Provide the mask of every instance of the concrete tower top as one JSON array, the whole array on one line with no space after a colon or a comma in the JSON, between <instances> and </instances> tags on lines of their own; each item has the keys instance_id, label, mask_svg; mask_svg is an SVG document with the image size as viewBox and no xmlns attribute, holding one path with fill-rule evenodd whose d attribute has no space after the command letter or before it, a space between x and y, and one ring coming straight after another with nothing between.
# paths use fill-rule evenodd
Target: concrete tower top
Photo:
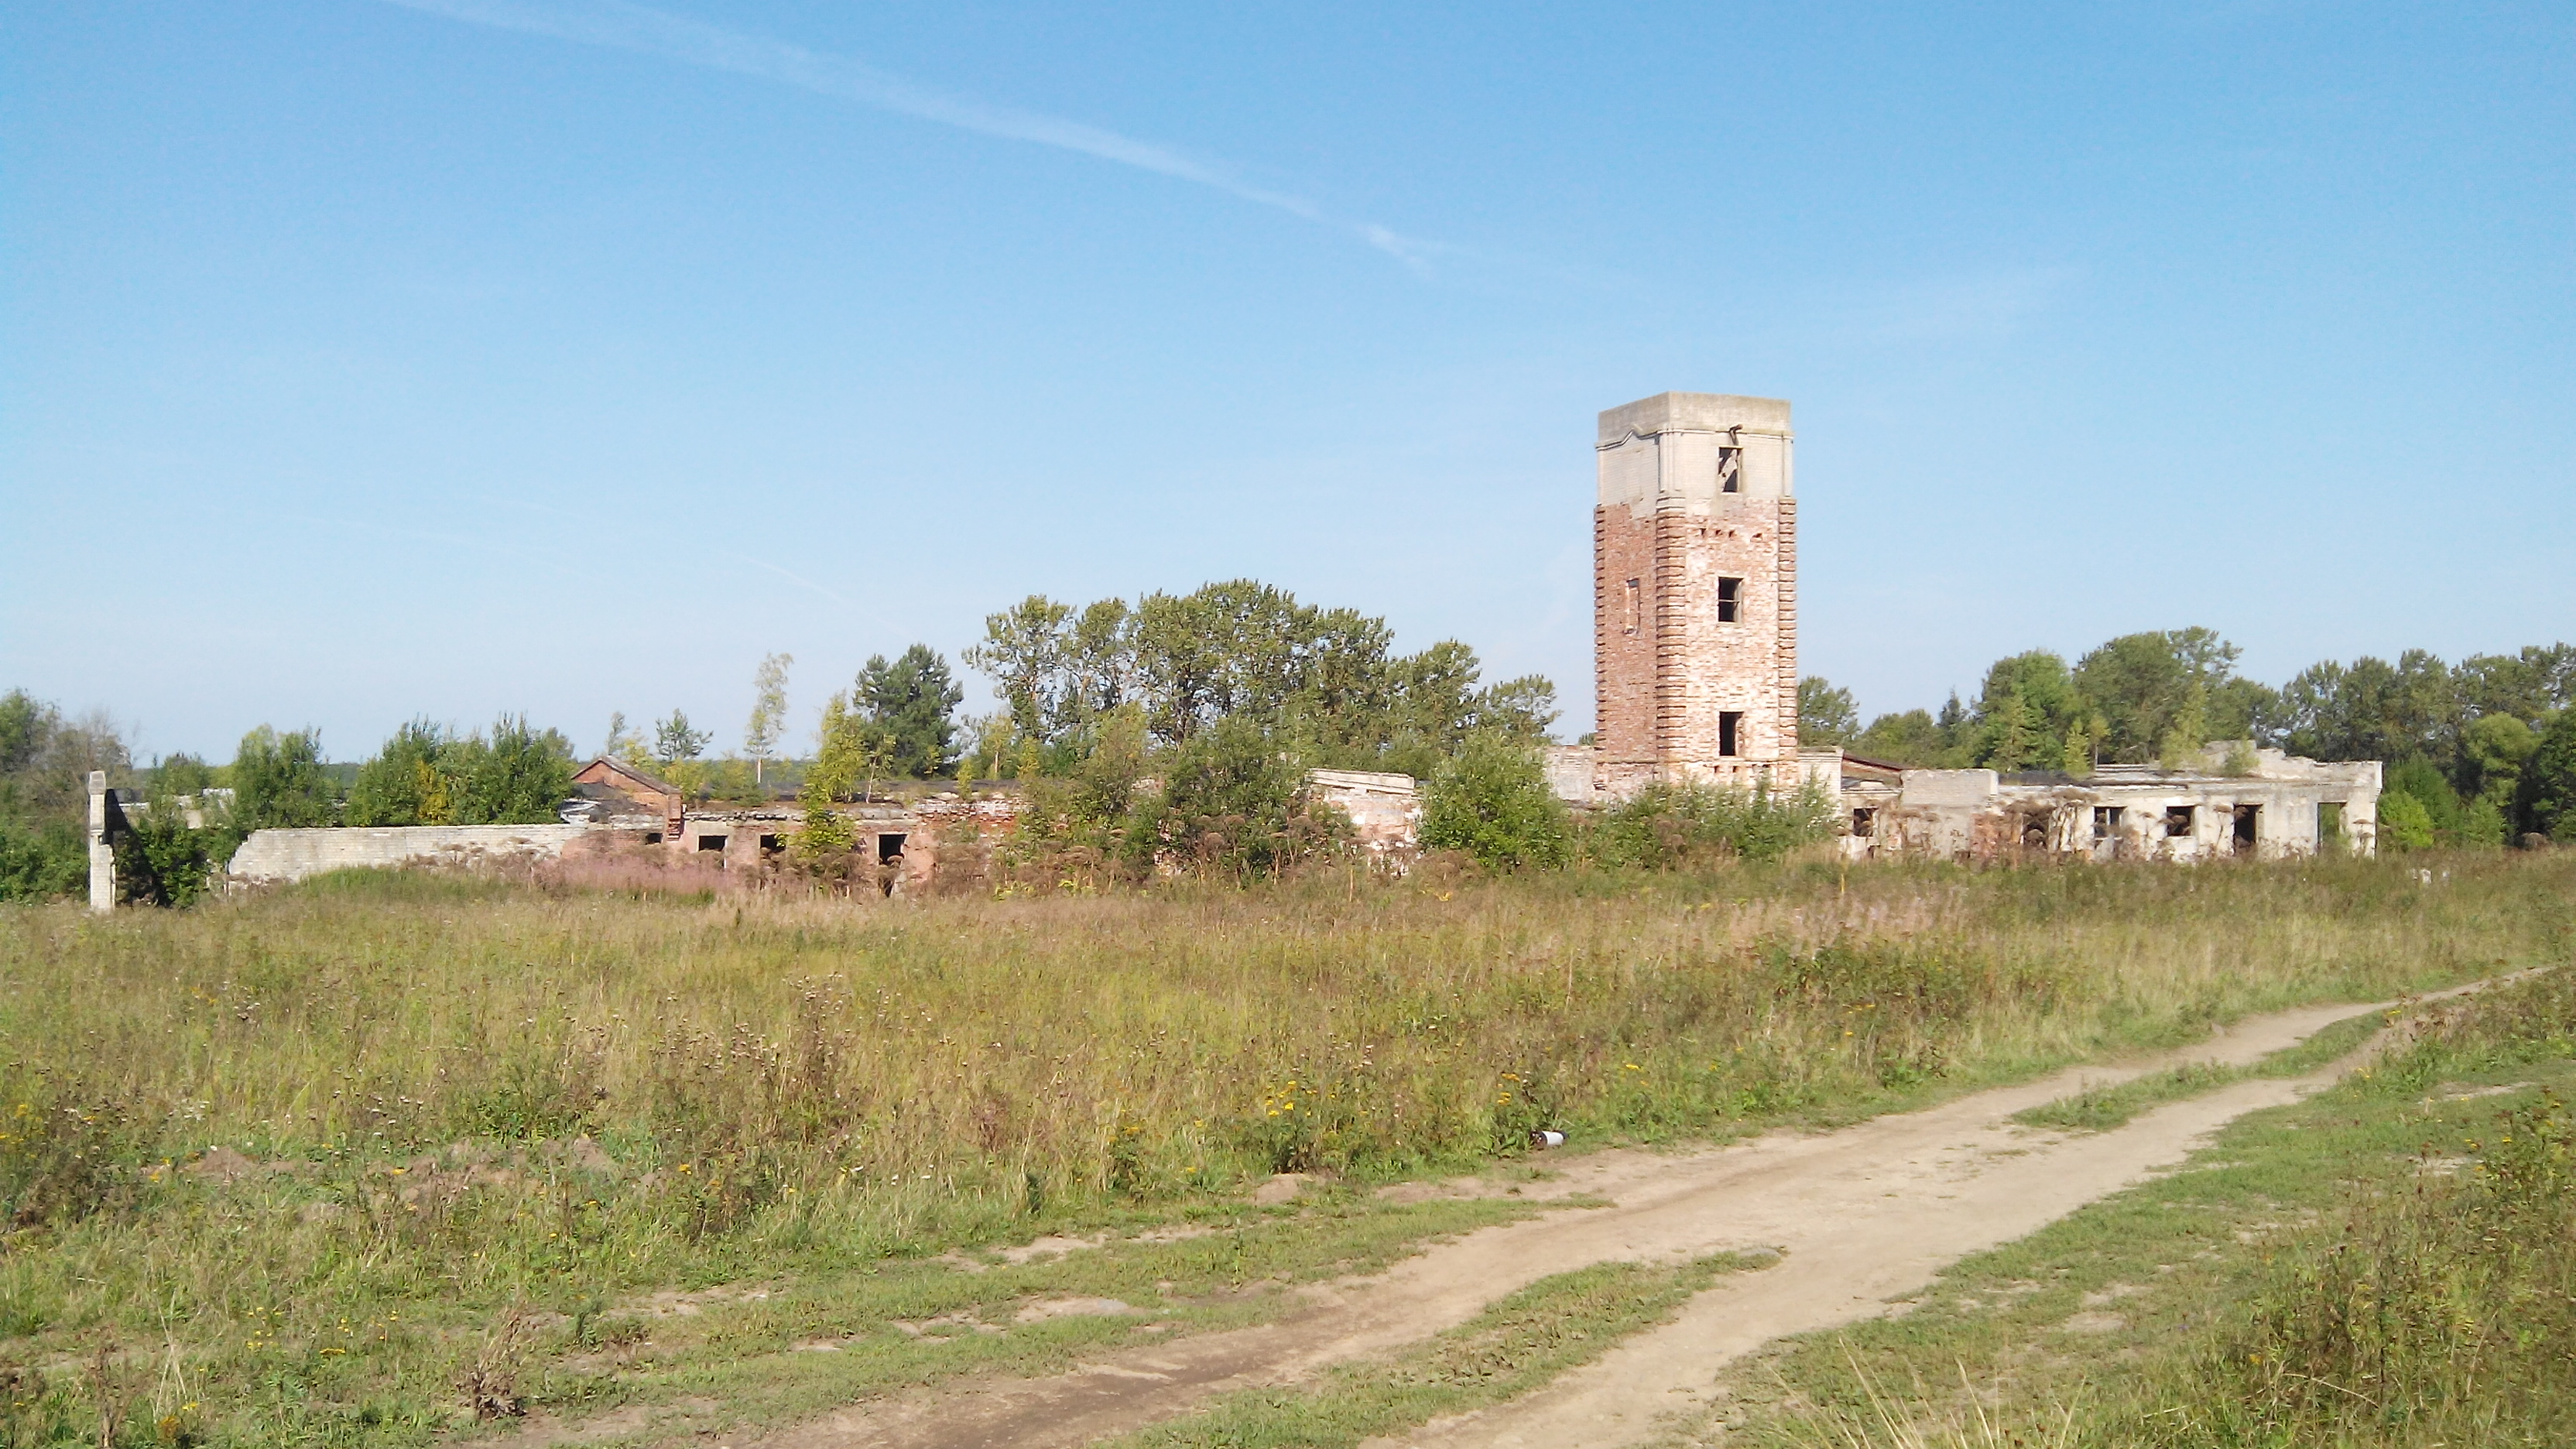
<instances>
[{"instance_id":1,"label":"concrete tower top","mask_svg":"<svg viewBox=\"0 0 2576 1449\"><path fill-rule=\"evenodd\" d=\"M1789 435L1791 405L1787 400L1716 394L1667 392L1599 413L1597 447L1617 446L1632 436L1651 436L1672 432L1724 432L1732 429L1784 437Z\"/></svg>"}]
</instances>

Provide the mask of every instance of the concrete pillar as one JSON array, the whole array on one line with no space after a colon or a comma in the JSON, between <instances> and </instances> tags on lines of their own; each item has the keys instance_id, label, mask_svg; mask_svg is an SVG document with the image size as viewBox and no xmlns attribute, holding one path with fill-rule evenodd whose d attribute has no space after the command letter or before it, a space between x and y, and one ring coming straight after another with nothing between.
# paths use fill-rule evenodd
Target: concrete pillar
<instances>
[{"instance_id":1,"label":"concrete pillar","mask_svg":"<svg viewBox=\"0 0 2576 1449\"><path fill-rule=\"evenodd\" d=\"M116 878L114 850L108 839L108 790L106 772L93 770L88 775L89 810L89 901L93 912L111 912L116 902Z\"/></svg>"}]
</instances>

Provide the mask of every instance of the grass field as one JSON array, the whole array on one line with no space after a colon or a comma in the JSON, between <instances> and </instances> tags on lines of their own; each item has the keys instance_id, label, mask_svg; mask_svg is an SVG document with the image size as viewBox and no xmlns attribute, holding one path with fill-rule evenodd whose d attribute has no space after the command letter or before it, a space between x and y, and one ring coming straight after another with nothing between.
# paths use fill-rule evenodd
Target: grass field
<instances>
[{"instance_id":1,"label":"grass field","mask_svg":"<svg viewBox=\"0 0 2576 1449\"><path fill-rule=\"evenodd\" d=\"M1906 1316L1794 1341L1735 1373L1733 1422L1681 1436L1686 1442L1781 1449L2262 1449L2422 1449L2576 1444L2576 1090L2576 971L2563 970L2437 1010L2421 1036L2309 1102L2244 1118L2178 1173L2089 1207L2029 1238L1958 1264Z\"/></svg>"},{"instance_id":2,"label":"grass field","mask_svg":"<svg viewBox=\"0 0 2576 1449\"><path fill-rule=\"evenodd\" d=\"M178 913L0 912L0 1186L12 1223L0 1253L0 1368L12 1389L6 1444L97 1434L103 1410L130 1443L411 1445L471 1428L471 1411L577 1416L625 1405L711 1400L752 1421L958 1371L1028 1371L1123 1334L1192 1331L1276 1311L1275 1285L1383 1262L1425 1239L1521 1211L1509 1202L1385 1204L1367 1185L1513 1158L1540 1125L1585 1142L1719 1137L1785 1121L1837 1121L2102 1053L2187 1040L2220 1019L2302 1001L2375 998L2568 956L2576 853L2545 853L2409 859L2168 870L1782 866L1711 873L1390 885L1354 875L1241 891L864 906L792 900L672 902L426 875L350 876ZM1045 1233L1105 1234L1110 1247L1049 1262L985 1262L977 1251ZM1018 1322L1014 1304L1090 1292L1143 1306L1150 1315ZM1252 1208L1245 1190L1285 1169L1325 1174L1335 1185L1292 1206Z\"/></svg>"}]
</instances>

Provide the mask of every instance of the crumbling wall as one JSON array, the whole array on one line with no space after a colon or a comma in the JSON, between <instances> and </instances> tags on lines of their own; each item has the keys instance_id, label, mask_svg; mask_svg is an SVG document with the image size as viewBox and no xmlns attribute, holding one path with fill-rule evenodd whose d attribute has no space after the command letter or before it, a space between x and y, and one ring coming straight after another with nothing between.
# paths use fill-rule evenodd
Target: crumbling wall
<instances>
[{"instance_id":1,"label":"crumbling wall","mask_svg":"<svg viewBox=\"0 0 2576 1449\"><path fill-rule=\"evenodd\" d=\"M291 882L332 870L554 858L595 828L587 825L500 825L264 829L253 832L236 851L227 868L234 878L257 883Z\"/></svg>"},{"instance_id":2,"label":"crumbling wall","mask_svg":"<svg viewBox=\"0 0 2576 1449\"><path fill-rule=\"evenodd\" d=\"M1354 844L1372 858L1402 860L1417 851L1422 804L1415 780L1405 774L1317 769L1308 771L1305 784L1312 798L1340 809L1352 824Z\"/></svg>"}]
</instances>

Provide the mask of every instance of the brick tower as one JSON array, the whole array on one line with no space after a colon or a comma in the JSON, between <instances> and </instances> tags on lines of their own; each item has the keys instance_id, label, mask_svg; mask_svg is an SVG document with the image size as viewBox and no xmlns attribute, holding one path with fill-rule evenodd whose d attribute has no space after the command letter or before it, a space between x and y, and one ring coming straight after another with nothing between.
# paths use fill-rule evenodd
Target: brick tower
<instances>
[{"instance_id":1,"label":"brick tower","mask_svg":"<svg viewBox=\"0 0 2576 1449\"><path fill-rule=\"evenodd\" d=\"M1790 403L1778 399L1667 392L1599 414L1595 535L1597 738L1593 782L1602 795L1617 799L1656 779L1748 785L1772 772L1783 787L1798 779L1795 576L1796 562Z\"/></svg>"}]
</instances>

